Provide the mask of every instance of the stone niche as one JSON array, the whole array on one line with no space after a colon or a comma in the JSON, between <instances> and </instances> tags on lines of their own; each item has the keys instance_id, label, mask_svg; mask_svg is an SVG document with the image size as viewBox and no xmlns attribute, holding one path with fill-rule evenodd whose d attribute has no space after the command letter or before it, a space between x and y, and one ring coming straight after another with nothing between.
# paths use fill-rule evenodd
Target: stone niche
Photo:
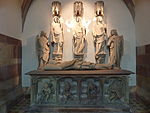
<instances>
[{"instance_id":1,"label":"stone niche","mask_svg":"<svg viewBox=\"0 0 150 113\"><path fill-rule=\"evenodd\" d=\"M112 29L110 35L107 33L107 25L105 24L104 5L104 1L98 1L95 3L95 7L93 23L93 28L92 32L94 40L93 41L95 49L95 54L89 54L95 56L96 63L91 62L87 62L85 59L87 52L86 50L88 45L86 41L87 32L89 22L84 20L84 7L83 2L77 1L73 4L74 8L74 19L67 23L66 26L72 30L72 45L73 50L70 54L74 54L74 59L70 61L66 61L62 59L63 49L63 43L67 43L62 38L68 36L63 34L63 23L61 23L61 7L61 3L57 1L52 2L53 19L51 31L52 39L51 44L49 44L48 38L45 33L39 35L37 42L39 43L38 50L39 66L37 70L26 73L26 74L31 76L31 99L29 112L33 110L36 112L40 112L44 113L49 112L55 112L72 111L78 112L78 110L85 112L89 110L93 113L94 112L102 112L125 113L129 112L129 98L128 75L133 74L132 72L125 70L121 70L120 63L124 52L124 41L123 36L118 34L116 29ZM106 54L110 55L107 63L105 62ZM50 49L54 47L54 51L50 52ZM61 57L55 56L56 54L60 55L61 52ZM53 53L53 58L51 58L51 53ZM70 43L67 47L71 47ZM107 47L108 51L105 50Z\"/></svg>"},{"instance_id":2,"label":"stone niche","mask_svg":"<svg viewBox=\"0 0 150 113\"><path fill-rule=\"evenodd\" d=\"M98 110L108 108L113 108L125 110L129 109L129 94L128 79L128 75L132 73L132 72L124 70L82 70L78 71L78 70L56 71L39 71L35 70L37 71L32 71L26 74L31 76L31 85L32 83L31 90L31 109L39 110L47 109L45 108L46 107L50 110L66 108L68 109L79 108L82 110L88 108L95 109L93 110ZM38 108L40 107L39 106L46 106L43 108L43 107Z\"/></svg>"}]
</instances>

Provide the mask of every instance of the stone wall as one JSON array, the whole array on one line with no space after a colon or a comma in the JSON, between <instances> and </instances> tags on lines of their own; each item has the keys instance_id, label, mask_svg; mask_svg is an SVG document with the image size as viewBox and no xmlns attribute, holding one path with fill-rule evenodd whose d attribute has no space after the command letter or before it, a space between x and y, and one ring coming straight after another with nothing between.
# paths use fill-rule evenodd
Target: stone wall
<instances>
[{"instance_id":1,"label":"stone wall","mask_svg":"<svg viewBox=\"0 0 150 113\"><path fill-rule=\"evenodd\" d=\"M137 47L137 93L138 95L144 102L149 103L150 103L150 84L149 86L150 82L150 44L148 45Z\"/></svg>"},{"instance_id":2,"label":"stone wall","mask_svg":"<svg viewBox=\"0 0 150 113\"><path fill-rule=\"evenodd\" d=\"M0 34L0 113L6 113L7 111L7 105L8 105L18 97L22 94L21 81L20 83L21 77L21 53L22 49L21 45L21 41L8 36L7 36Z\"/></svg>"}]
</instances>

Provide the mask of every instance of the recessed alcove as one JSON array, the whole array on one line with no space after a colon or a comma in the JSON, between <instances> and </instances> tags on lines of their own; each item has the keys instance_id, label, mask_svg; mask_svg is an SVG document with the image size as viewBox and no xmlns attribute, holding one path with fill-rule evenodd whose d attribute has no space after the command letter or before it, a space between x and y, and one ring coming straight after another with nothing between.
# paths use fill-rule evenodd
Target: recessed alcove
<instances>
[{"instance_id":1,"label":"recessed alcove","mask_svg":"<svg viewBox=\"0 0 150 113\"><path fill-rule=\"evenodd\" d=\"M50 30L50 25L52 21L52 0L0 0L0 53L4 52L6 54L0 54L0 109L0 113L13 113L18 111L23 112L29 110L30 103L30 95L29 97L31 82L31 77L24 74L30 71L37 69L38 65L38 58L36 52L36 37L42 30L46 32L49 38ZM122 70L123 69L129 70L135 73L129 76L129 83L128 85L132 87L127 88L130 92L130 105L132 113L143 112L150 112L149 107L150 98L149 97L149 83L150 79L149 74L150 69L149 62L149 47L150 42L149 37L149 26L150 16L148 12L150 9L150 1L146 0L103 0L105 5L105 21L107 25L107 32L109 37L111 29L117 29L119 35L123 35L125 41L124 50L124 54L121 63ZM73 4L76 0L60 0L62 7L62 16L64 23L64 29L65 41L64 46L63 61L73 60L72 43L72 30L67 28L66 21L71 21L73 18ZM94 16L94 4L97 0L82 0L84 7L84 19L91 22L88 28L88 33L86 37L88 42L87 49L87 54L85 60L95 63L94 53L93 37L91 31L92 27L92 23ZM80 109L67 109L67 112L74 111L76 110L80 112L99 112L97 111L105 112L105 110L108 112L112 112L112 109L100 109L91 108L82 110ZM100 84L104 80L101 75L97 80L97 76L92 77L94 78L88 78L81 84L78 86L86 86L86 82L95 80L95 85L99 85L98 80L100 80ZM82 76L78 76L77 84L80 80ZM63 113L66 109L63 108L59 110ZM35 109L44 110L40 107L36 107ZM54 113L59 111L57 109L56 110L52 109ZM69 78L63 80L69 81L72 79ZM19 54L19 58L15 58L17 54ZM39 85L41 89L42 83L41 81ZM109 79L105 85L107 86L109 82ZM76 84L74 80L72 84ZM50 110L49 107L45 109ZM20 53L22 48L22 54ZM6 38L3 40L4 36ZM60 86L63 87L63 84Z\"/></svg>"},{"instance_id":2,"label":"recessed alcove","mask_svg":"<svg viewBox=\"0 0 150 113\"><path fill-rule=\"evenodd\" d=\"M23 48L23 52L22 81L23 86L30 86L30 78L25 76L25 73L33 69L36 69L38 64L37 59L35 44L35 40L38 33L39 34L41 30L44 30L47 34L49 37L50 29L50 25L52 20L51 5L52 1L44 0L46 1L35 0L32 4L29 11L24 25L24 29L22 34ZM124 54L122 60L121 65L123 69L127 69L132 71L135 72L135 64L136 66L135 59L135 45L136 47L135 40L135 33L134 22L130 13L123 1L117 0L116 1L104 0L105 6L105 19L107 26L108 32L107 32L109 37L110 33L110 30L114 28L118 30L118 34L124 36L125 43L124 48ZM62 5L62 17L64 21L64 46L63 61L71 60L73 59L72 46L72 31L68 32L67 31L66 20L72 20L73 18L73 5L74 1L72 0L60 0L60 1ZM91 0L85 1L87 0L83 0L84 8L84 18L87 20L91 20L91 24L88 26L89 31L86 37L87 39L88 44L87 49L87 56L85 59L86 61L95 62L94 55L94 47L92 33L91 34L92 27L92 23L94 16L94 2L96 1ZM136 84L135 79L136 81L135 75L131 75L130 80L130 85L134 85ZM28 53L32 53L33 54L28 54ZM30 63L33 62L35 63Z\"/></svg>"}]
</instances>

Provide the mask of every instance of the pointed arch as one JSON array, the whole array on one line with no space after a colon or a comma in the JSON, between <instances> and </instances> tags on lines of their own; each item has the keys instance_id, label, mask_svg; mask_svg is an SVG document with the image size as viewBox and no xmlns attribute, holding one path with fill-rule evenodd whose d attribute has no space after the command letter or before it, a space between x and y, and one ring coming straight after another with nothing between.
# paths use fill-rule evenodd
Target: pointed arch
<instances>
[{"instance_id":1,"label":"pointed arch","mask_svg":"<svg viewBox=\"0 0 150 113\"><path fill-rule=\"evenodd\" d=\"M30 7L34 0L23 0L21 8L22 10L22 30L23 30L26 17L27 14ZM133 0L123 0L124 4L125 3L129 10L133 18L134 21L135 15L135 9L134 11L135 7L135 4L134 6Z\"/></svg>"}]
</instances>

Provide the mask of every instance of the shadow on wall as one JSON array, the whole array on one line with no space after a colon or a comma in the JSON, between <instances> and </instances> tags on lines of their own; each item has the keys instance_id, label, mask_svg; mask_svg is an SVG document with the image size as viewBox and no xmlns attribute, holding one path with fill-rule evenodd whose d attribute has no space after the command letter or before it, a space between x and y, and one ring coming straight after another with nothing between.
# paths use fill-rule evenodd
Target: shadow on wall
<instances>
[{"instance_id":1,"label":"shadow on wall","mask_svg":"<svg viewBox=\"0 0 150 113\"><path fill-rule=\"evenodd\" d=\"M23 46L23 50L22 54L23 58L22 61L23 65L22 70L22 75L26 75L24 76L22 76L23 82L22 80L22 84L30 84L30 77L27 75L24 74L27 73L29 70L30 72L32 68L35 67L34 70L36 70L38 66L38 60L36 45L36 38L38 34L36 34L32 36L28 38L27 37L25 41L24 39ZM27 78L26 79L26 80L23 79ZM33 62L35 63L32 63Z\"/></svg>"}]
</instances>

